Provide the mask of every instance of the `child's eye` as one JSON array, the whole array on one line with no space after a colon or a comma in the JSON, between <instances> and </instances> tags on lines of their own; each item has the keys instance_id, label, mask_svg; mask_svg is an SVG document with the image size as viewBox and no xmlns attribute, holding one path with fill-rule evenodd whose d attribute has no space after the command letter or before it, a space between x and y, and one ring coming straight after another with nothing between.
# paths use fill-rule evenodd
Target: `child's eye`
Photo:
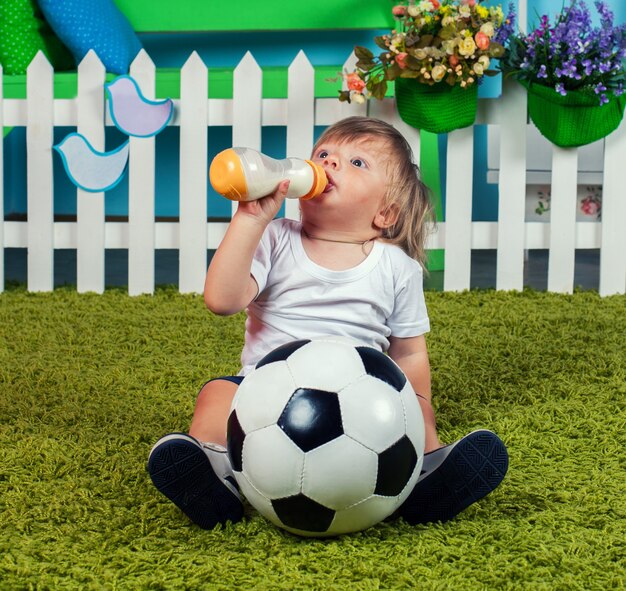
<instances>
[{"instance_id":1,"label":"child's eye","mask_svg":"<svg viewBox=\"0 0 626 591\"><path fill-rule=\"evenodd\" d=\"M328 156L328 152L325 150L321 150L318 154L318 158L326 158Z\"/></svg>"},{"instance_id":2,"label":"child's eye","mask_svg":"<svg viewBox=\"0 0 626 591\"><path fill-rule=\"evenodd\" d=\"M363 168L367 168L367 165L364 160L363 160L359 158L353 158L351 161L351 162L354 166Z\"/></svg>"}]
</instances>

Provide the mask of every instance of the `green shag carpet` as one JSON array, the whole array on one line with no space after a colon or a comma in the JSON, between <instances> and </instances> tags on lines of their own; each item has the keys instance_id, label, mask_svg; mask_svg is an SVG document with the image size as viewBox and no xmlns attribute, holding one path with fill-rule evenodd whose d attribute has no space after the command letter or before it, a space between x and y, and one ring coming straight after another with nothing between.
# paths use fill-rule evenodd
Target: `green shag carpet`
<instances>
[{"instance_id":1,"label":"green shag carpet","mask_svg":"<svg viewBox=\"0 0 626 591\"><path fill-rule=\"evenodd\" d=\"M300 539L278 530L250 509L245 522L212 531L199 530L153 488L144 468L149 450L162 434L188 428L197 390L207 378L237 371L244 317L218 318L205 311L201 297L179 295L174 289L160 289L155 296L132 298L115 289L102 295L79 295L66 287L49 294L29 294L17 286L0 295L0 589L177 589L346 590L359 589L480 590L505 589L606 591L626 587L626 297L602 298L588 291L565 296L527 291L521 293L473 292L458 294L426 293L433 327L429 337L434 397L442 440L450 442L478 427L494 429L510 448L510 470L504 482L496 491L447 524L412 527L401 521L388 522L361 533L330 540Z\"/></svg>"}]
</instances>

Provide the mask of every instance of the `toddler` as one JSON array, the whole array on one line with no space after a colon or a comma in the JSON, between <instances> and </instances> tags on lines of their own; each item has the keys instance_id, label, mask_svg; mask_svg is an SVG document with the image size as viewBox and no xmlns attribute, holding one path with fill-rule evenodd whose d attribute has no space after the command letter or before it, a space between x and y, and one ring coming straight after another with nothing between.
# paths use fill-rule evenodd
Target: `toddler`
<instances>
[{"instance_id":1,"label":"toddler","mask_svg":"<svg viewBox=\"0 0 626 591\"><path fill-rule=\"evenodd\" d=\"M262 357L278 346L294 340L334 336L346 337L388 353L410 380L424 414L426 441L424 464L417 485L396 514L412 524L449 520L494 489L503 479L509 463L506 448L498 436L487 430L474 431L451 445L440 445L431 400L430 370L425 337L430 327L422 288L427 225L431 211L426 187L422 183L408 143L395 128L381 120L351 116L326 129L313 150L312 160L325 168L329 183L320 197L300 202L301 222L276 218L290 183L282 181L275 193L256 201L241 202L208 269L204 291L205 304L214 314L231 315L246 309L245 342L239 375L215 378L201 387L188 435L176 432L159 439L149 454L148 469L154 485L202 529L243 518L243 505L226 452L226 427L229 410L239 383Z\"/></svg>"}]
</instances>

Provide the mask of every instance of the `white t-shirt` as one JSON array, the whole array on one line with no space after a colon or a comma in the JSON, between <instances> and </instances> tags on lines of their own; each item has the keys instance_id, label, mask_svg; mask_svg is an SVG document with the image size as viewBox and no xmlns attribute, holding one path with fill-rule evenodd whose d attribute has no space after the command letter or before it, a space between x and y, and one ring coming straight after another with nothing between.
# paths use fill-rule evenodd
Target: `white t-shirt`
<instances>
[{"instance_id":1,"label":"white t-shirt","mask_svg":"<svg viewBox=\"0 0 626 591\"><path fill-rule=\"evenodd\" d=\"M248 373L261 358L278 346L294 340L322 338L328 336L345 337L386 352L389 346L389 336L408 337L418 336L429 331L429 321L424 298L422 267L398 247L376 240L367 258L355 267L339 271L330 270L320 266L309 259L302 244L300 222L278 218L269 224L254 255L251 272L259 288L258 295L248 307L245 338L240 375Z\"/></svg>"}]
</instances>

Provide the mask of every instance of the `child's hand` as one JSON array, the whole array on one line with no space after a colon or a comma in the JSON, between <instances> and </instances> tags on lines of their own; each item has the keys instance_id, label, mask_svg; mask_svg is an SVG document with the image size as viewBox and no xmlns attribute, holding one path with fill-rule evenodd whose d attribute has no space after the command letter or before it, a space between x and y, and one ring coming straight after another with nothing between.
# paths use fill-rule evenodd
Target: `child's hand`
<instances>
[{"instance_id":1,"label":"child's hand","mask_svg":"<svg viewBox=\"0 0 626 591\"><path fill-rule=\"evenodd\" d=\"M236 215L247 216L253 217L265 226L271 222L277 214L286 196L290 182L289 180L284 180L279 185L275 192L262 198L252 201L240 202L237 211Z\"/></svg>"}]
</instances>

